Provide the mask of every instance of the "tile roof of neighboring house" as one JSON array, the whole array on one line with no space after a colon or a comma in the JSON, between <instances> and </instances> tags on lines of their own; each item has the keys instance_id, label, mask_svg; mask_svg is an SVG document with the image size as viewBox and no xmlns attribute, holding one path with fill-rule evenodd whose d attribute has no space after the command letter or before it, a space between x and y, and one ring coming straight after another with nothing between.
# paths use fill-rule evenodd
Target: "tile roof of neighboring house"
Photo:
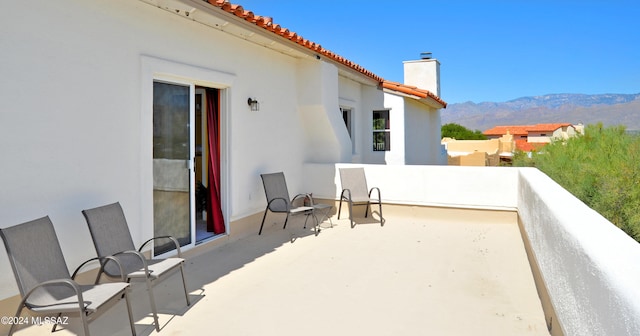
<instances>
[{"instance_id":1,"label":"tile roof of neighboring house","mask_svg":"<svg viewBox=\"0 0 640 336\"><path fill-rule=\"evenodd\" d=\"M483 134L490 136L498 136L506 134L508 132L513 135L526 135L530 132L552 132L562 127L572 126L572 123L554 123L552 124L521 125L503 126L497 126L483 132Z\"/></svg>"},{"instance_id":2,"label":"tile roof of neighboring house","mask_svg":"<svg viewBox=\"0 0 640 336\"><path fill-rule=\"evenodd\" d=\"M357 64L347 59L324 48L321 45L306 39L296 33L273 22L273 18L257 15L250 11L245 10L241 5L229 3L228 0L205 0L210 4L256 25L257 26L298 44L310 50L337 62L379 82L387 89L415 96L421 98L431 98L446 108L446 103L436 95L429 91L393 82L388 81Z\"/></svg>"},{"instance_id":3,"label":"tile roof of neighboring house","mask_svg":"<svg viewBox=\"0 0 640 336\"><path fill-rule=\"evenodd\" d=\"M565 127L572 126L572 124L570 123L556 123L552 124L538 124L533 126L528 130L531 132L551 132L555 131L560 128Z\"/></svg>"},{"instance_id":4,"label":"tile roof of neighboring house","mask_svg":"<svg viewBox=\"0 0 640 336\"><path fill-rule=\"evenodd\" d=\"M517 126L497 126L483 132L483 134L490 136L501 136L508 133L512 135L527 135L529 126Z\"/></svg>"},{"instance_id":5,"label":"tile roof of neighboring house","mask_svg":"<svg viewBox=\"0 0 640 336\"><path fill-rule=\"evenodd\" d=\"M516 149L526 152L536 151L539 150L547 144L545 143L531 143L524 139L517 139L516 141L515 139Z\"/></svg>"}]
</instances>

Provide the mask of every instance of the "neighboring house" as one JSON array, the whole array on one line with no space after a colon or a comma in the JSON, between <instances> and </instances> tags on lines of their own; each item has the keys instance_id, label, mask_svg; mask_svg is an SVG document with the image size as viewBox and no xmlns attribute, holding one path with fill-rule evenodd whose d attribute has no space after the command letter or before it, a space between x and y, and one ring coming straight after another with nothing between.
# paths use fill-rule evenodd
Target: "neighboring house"
<instances>
[{"instance_id":1,"label":"neighboring house","mask_svg":"<svg viewBox=\"0 0 640 336\"><path fill-rule=\"evenodd\" d=\"M70 266L96 255L81 210L117 201L123 205L135 242L159 234L175 234L186 250L209 236L226 237L257 230L255 218L263 212L266 203L259 174L284 170L291 194L299 192L305 175L304 163L336 163L439 164L447 161L440 151L440 111L447 104L439 98L437 61L427 57L404 66L424 68L405 84L393 83L263 17L224 1L176 0L137 0L83 1L60 0L56 1L7 1L0 12L1 85L0 114L0 154L2 158L0 226L4 227L46 215L52 218ZM0 300L18 292L9 271L0 276ZM211 207L205 215L195 212L203 193L210 198ZM0 269L9 270L9 263L4 254L0 254ZM196 227L205 217L207 230Z\"/></svg>"},{"instance_id":2,"label":"neighboring house","mask_svg":"<svg viewBox=\"0 0 640 336\"><path fill-rule=\"evenodd\" d=\"M510 162L512 158L515 146L515 142L512 135L506 134L501 137L487 140L458 140L450 138L443 138L441 142L444 146L447 152L448 158L448 165L471 166L497 166L504 162Z\"/></svg>"},{"instance_id":3,"label":"neighboring house","mask_svg":"<svg viewBox=\"0 0 640 336\"><path fill-rule=\"evenodd\" d=\"M556 123L552 124L521 125L501 126L497 126L483 132L489 139L501 138L504 135L509 134L513 136L518 150L528 152L539 149L545 145L555 140L565 140L576 135L584 132L584 127L582 124L574 125L567 123Z\"/></svg>"}]
</instances>

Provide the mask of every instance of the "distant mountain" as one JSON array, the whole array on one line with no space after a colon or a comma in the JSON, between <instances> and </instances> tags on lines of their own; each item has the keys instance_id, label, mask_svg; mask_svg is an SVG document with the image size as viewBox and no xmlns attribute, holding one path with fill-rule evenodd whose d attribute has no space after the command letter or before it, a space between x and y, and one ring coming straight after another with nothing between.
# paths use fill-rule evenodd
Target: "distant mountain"
<instances>
[{"instance_id":1,"label":"distant mountain","mask_svg":"<svg viewBox=\"0 0 640 336\"><path fill-rule=\"evenodd\" d=\"M579 94L552 94L540 96L524 97L505 102L484 102L476 104L472 102L449 104L446 109L441 111L442 124L451 123L459 124L473 130L479 130L484 131L495 126L504 125L525 125L529 124L566 122L576 124L580 122L586 125L601 122L606 126L625 125L628 130L640 130L640 93L638 94L599 94L595 95Z\"/></svg>"}]
</instances>

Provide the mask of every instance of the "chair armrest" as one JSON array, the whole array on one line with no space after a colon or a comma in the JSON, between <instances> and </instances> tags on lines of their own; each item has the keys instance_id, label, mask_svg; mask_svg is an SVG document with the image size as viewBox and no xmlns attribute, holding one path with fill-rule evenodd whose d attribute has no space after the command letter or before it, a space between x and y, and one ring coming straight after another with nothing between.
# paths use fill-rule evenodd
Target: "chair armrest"
<instances>
[{"instance_id":1,"label":"chair armrest","mask_svg":"<svg viewBox=\"0 0 640 336\"><path fill-rule=\"evenodd\" d=\"M91 262L95 261L99 261L102 268L102 262L100 257L95 257L90 259L89 259L84 262L77 267L74 271L71 277L72 280L75 280L75 278L79 272L83 267Z\"/></svg>"},{"instance_id":2,"label":"chair armrest","mask_svg":"<svg viewBox=\"0 0 640 336\"><path fill-rule=\"evenodd\" d=\"M381 198L380 189L377 187L372 187L369 192L369 198L371 198L371 195L374 190L376 190L378 195L378 201L381 202Z\"/></svg>"},{"instance_id":3,"label":"chair armrest","mask_svg":"<svg viewBox=\"0 0 640 336\"><path fill-rule=\"evenodd\" d=\"M300 194L295 195L291 202L292 203L299 198L303 197L309 199L311 207L314 204L312 195L309 193L302 193ZM303 207L304 205L304 200L303 202Z\"/></svg>"},{"instance_id":4,"label":"chair armrest","mask_svg":"<svg viewBox=\"0 0 640 336\"><path fill-rule=\"evenodd\" d=\"M341 193L341 199L346 199L347 201L351 201L351 194L350 189L343 189ZM345 197L345 192L348 195L346 196Z\"/></svg>"},{"instance_id":5,"label":"chair armrest","mask_svg":"<svg viewBox=\"0 0 640 336\"><path fill-rule=\"evenodd\" d=\"M149 243L152 241L162 239L167 239L171 240L174 244L177 252L178 257L181 258L181 252L180 245L177 239L171 236L166 235L168 236L159 236L151 238L146 241L142 244L138 250L138 252L142 252L143 248Z\"/></svg>"},{"instance_id":6,"label":"chair armrest","mask_svg":"<svg viewBox=\"0 0 640 336\"><path fill-rule=\"evenodd\" d=\"M20 307L27 302L28 297L35 291L42 287L53 285L61 285L69 287L74 291L78 299L79 307L82 312L85 307L82 292L79 286L76 282L71 279L53 279L40 283L34 287L23 297Z\"/></svg>"},{"instance_id":7,"label":"chair armrest","mask_svg":"<svg viewBox=\"0 0 640 336\"><path fill-rule=\"evenodd\" d=\"M148 264L146 259L145 257L141 252L133 250L130 250L126 251L122 251L117 253L110 256L104 257L104 259L108 259L103 264L103 268L106 264L108 260L112 260L116 262L120 269L123 281L126 281L126 275L122 266L120 262L115 257L119 255L127 254L131 254L137 256L140 260L142 262L145 273L147 276L152 273L150 272L148 268Z\"/></svg>"}]
</instances>

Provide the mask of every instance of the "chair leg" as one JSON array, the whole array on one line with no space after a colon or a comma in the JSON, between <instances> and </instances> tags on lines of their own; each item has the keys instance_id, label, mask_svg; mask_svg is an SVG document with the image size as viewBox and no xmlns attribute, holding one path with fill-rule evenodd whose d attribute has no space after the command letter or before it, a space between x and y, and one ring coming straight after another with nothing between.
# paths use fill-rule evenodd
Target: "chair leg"
<instances>
[{"instance_id":1,"label":"chair leg","mask_svg":"<svg viewBox=\"0 0 640 336\"><path fill-rule=\"evenodd\" d=\"M381 202L377 204L379 204L380 223L382 227L384 225L383 221L382 210Z\"/></svg>"},{"instance_id":2,"label":"chair leg","mask_svg":"<svg viewBox=\"0 0 640 336\"><path fill-rule=\"evenodd\" d=\"M160 331L159 322L156 305L152 287L151 281L149 277L147 275L146 279L146 283L148 291L150 303L154 320L155 328L158 333Z\"/></svg>"},{"instance_id":3,"label":"chair leg","mask_svg":"<svg viewBox=\"0 0 640 336\"><path fill-rule=\"evenodd\" d=\"M264 222L265 221L268 209L269 208L266 208L264 213L261 225L259 230L259 234L260 236L263 228Z\"/></svg>"},{"instance_id":4,"label":"chair leg","mask_svg":"<svg viewBox=\"0 0 640 336\"><path fill-rule=\"evenodd\" d=\"M350 199L348 202L349 206L349 215L351 226L351 228L354 228L355 226L353 218L353 204Z\"/></svg>"},{"instance_id":5,"label":"chair leg","mask_svg":"<svg viewBox=\"0 0 640 336\"><path fill-rule=\"evenodd\" d=\"M368 212L370 211L370 202L367 202L367 203L365 211L365 218L369 217L368 216Z\"/></svg>"},{"instance_id":6,"label":"chair leg","mask_svg":"<svg viewBox=\"0 0 640 336\"><path fill-rule=\"evenodd\" d=\"M84 308L80 308L79 311L83 327L84 336L88 336L90 335L87 318L86 311L85 313Z\"/></svg>"},{"instance_id":7,"label":"chair leg","mask_svg":"<svg viewBox=\"0 0 640 336\"><path fill-rule=\"evenodd\" d=\"M190 306L190 300L189 298L187 289L186 284L184 272L184 268L183 263L181 263L180 268L181 275L182 277L183 287L185 295L187 306Z\"/></svg>"},{"instance_id":8,"label":"chair leg","mask_svg":"<svg viewBox=\"0 0 640 336\"><path fill-rule=\"evenodd\" d=\"M58 325L59 324L55 323L54 324L51 331L52 333L56 331ZM58 313L56 321L59 320L62 314L63 313Z\"/></svg>"},{"instance_id":9,"label":"chair leg","mask_svg":"<svg viewBox=\"0 0 640 336\"><path fill-rule=\"evenodd\" d=\"M127 310L130 326L132 333L133 336L136 336L136 333L135 326L132 313L131 306L129 299L128 294L129 289L127 287L124 292L124 297L127 308Z\"/></svg>"},{"instance_id":10,"label":"chair leg","mask_svg":"<svg viewBox=\"0 0 640 336\"><path fill-rule=\"evenodd\" d=\"M340 217L341 209L343 200L342 197L339 204L338 219L340 219Z\"/></svg>"},{"instance_id":11,"label":"chair leg","mask_svg":"<svg viewBox=\"0 0 640 336\"><path fill-rule=\"evenodd\" d=\"M285 229L288 221L289 216L289 212L287 212L287 214L283 227L283 229Z\"/></svg>"}]
</instances>

